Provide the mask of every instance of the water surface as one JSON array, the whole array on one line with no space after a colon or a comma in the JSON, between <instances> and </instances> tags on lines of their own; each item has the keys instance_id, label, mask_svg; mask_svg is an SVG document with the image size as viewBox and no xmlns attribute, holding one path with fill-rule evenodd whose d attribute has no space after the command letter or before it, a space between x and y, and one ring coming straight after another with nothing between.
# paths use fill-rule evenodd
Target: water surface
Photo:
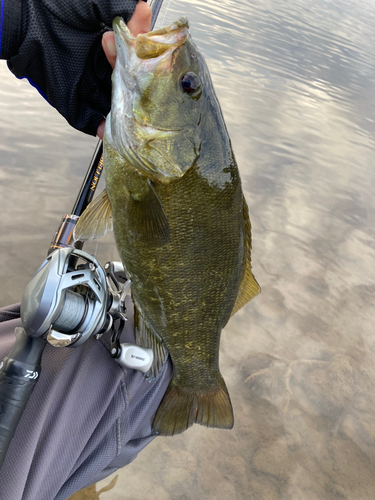
<instances>
[{"instance_id":1,"label":"water surface","mask_svg":"<svg viewBox=\"0 0 375 500\"><path fill-rule=\"evenodd\" d=\"M234 405L235 425L232 431L206 429L196 425L180 436L155 439L131 465L96 485L101 500L251 499L258 500L369 500L375 497L375 339L373 334L375 277L374 143L375 123L375 5L371 2L307 0L223 1L171 1L163 21L167 0L158 22L164 25L187 13L194 39L206 57L233 144L253 225L253 270L263 292L232 319L222 333L220 365ZM0 107L2 114L0 149L1 198L0 243L1 306L19 301L26 284L43 259L50 240L61 215L70 211L96 142L74 131L24 82L16 81L2 64L0 68ZM116 255L110 235L98 245L98 256L103 263ZM98 498L93 487L80 498Z\"/></svg>"}]
</instances>

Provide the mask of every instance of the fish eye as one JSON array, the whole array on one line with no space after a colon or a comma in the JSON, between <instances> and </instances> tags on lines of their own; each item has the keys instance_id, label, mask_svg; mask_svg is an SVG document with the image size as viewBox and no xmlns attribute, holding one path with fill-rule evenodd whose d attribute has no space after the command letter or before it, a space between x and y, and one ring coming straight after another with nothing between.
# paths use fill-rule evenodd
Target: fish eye
<instances>
[{"instance_id":1,"label":"fish eye","mask_svg":"<svg viewBox=\"0 0 375 500\"><path fill-rule=\"evenodd\" d=\"M201 83L199 78L195 73L191 72L187 72L181 77L180 81L181 87L183 91L184 92L188 94L192 94L196 95L200 90Z\"/></svg>"}]
</instances>

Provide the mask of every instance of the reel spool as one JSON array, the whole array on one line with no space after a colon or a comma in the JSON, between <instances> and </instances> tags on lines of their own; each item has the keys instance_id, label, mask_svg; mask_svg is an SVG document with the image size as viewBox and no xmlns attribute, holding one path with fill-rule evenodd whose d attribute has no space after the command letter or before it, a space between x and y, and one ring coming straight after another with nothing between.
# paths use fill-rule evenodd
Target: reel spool
<instances>
[{"instance_id":1,"label":"reel spool","mask_svg":"<svg viewBox=\"0 0 375 500\"><path fill-rule=\"evenodd\" d=\"M62 248L51 253L35 274L25 289L21 304L21 321L27 335L33 337L45 337L48 342L55 347L71 346L75 347L81 345L93 335L98 339L105 333L112 329L111 342L111 354L121 366L147 372L152 365L153 357L153 350L130 344L120 344L119 337L122 329L114 329L114 320L120 318L122 326L126 320L125 296L130 290L131 281L126 279L121 262L110 262L105 265L106 273L95 258L86 252L73 248Z\"/></svg>"},{"instance_id":2,"label":"reel spool","mask_svg":"<svg viewBox=\"0 0 375 500\"><path fill-rule=\"evenodd\" d=\"M71 248L63 248L55 251L45 260L25 289L21 304L21 318L24 329L29 336L38 337L47 334L47 341L56 346L79 345L86 341L90 336L101 331L106 323L106 317L107 305L109 297L104 272L100 264L94 257L83 251ZM77 264L80 258L83 263L77 269Z\"/></svg>"}]
</instances>

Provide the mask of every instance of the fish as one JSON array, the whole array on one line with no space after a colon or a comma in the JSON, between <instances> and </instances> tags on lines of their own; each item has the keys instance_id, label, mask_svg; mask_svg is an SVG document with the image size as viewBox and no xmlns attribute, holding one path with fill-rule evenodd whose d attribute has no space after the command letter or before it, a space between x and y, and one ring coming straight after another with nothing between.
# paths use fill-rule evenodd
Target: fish
<instances>
[{"instance_id":1,"label":"fish","mask_svg":"<svg viewBox=\"0 0 375 500\"><path fill-rule=\"evenodd\" d=\"M131 281L131 292L134 305L135 332L138 345L153 348L155 363L147 375L151 379L157 376L169 353L173 366L173 376L152 422L153 434L169 436L183 432L195 423L214 428L231 429L234 421L233 410L227 387L219 369L219 350L221 333L231 316L261 291L251 269L251 226L247 204L242 190L240 175L222 113L205 60L192 38L187 17L183 16L169 26L134 37L120 17L114 19L113 26L117 48L117 58L112 77L111 111L106 120L103 159L106 187L102 194L91 203L81 217L75 229L75 239L83 240L100 237L113 227L116 245L127 276Z\"/></svg>"}]
</instances>

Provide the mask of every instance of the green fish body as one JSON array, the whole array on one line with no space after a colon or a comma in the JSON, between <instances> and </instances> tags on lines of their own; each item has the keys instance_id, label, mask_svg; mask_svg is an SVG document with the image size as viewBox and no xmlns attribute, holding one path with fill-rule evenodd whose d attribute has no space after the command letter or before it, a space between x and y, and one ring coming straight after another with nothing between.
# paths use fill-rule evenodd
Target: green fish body
<instances>
[{"instance_id":1,"label":"green fish body","mask_svg":"<svg viewBox=\"0 0 375 500\"><path fill-rule=\"evenodd\" d=\"M153 432L162 435L171 435L183 432L195 422L209 427L228 428L233 427L233 413L227 389L219 369L219 348L221 331L233 314L260 291L250 266L251 229L247 206L242 192L240 176L220 107L215 94L206 64L189 34L187 19L183 17L169 27L133 38L121 19L115 18L114 25L118 54L113 79L112 110L107 120L104 142L104 162L106 191L82 217L76 231L77 240L97 236L109 228L112 219L116 244L131 286L135 312L136 337L141 345L153 348L156 360L149 375L156 375L169 351L173 365L173 377L153 421Z\"/></svg>"}]
</instances>

